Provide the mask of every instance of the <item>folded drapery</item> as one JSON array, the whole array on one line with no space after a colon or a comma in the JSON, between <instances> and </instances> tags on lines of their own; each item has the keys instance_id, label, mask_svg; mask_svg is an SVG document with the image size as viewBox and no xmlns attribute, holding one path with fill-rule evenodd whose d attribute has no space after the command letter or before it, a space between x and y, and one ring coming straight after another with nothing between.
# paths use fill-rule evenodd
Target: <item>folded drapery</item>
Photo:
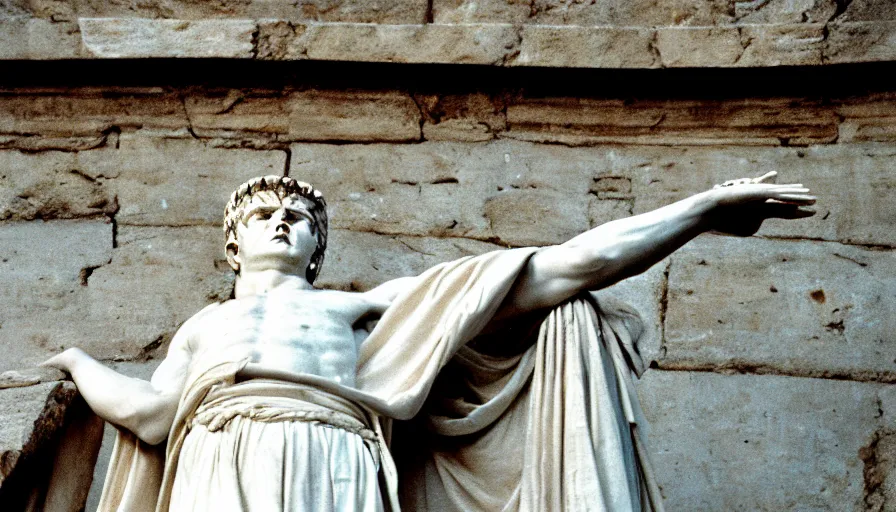
<instances>
[{"instance_id":1,"label":"folded drapery","mask_svg":"<svg viewBox=\"0 0 896 512\"><path fill-rule=\"evenodd\" d=\"M354 404L371 416L370 429L381 434L391 432L390 419L412 420L395 428L418 428L413 436L394 436L392 442L402 457L398 481L386 456L381 466L386 504L395 510L399 486L405 507L414 510L574 510L661 510L662 506L640 433L644 426L630 374L644 370L638 351L637 317L630 312L597 308L588 297L564 304L545 317L536 339L516 341L502 338L502 346L520 346L516 354L495 356L487 340L469 345L493 317L535 249L515 249L444 263L420 275L413 288L398 297L361 347L354 390L315 376L289 374L238 361L211 368L191 379L181 399L178 413L170 433L162 471L159 454L126 432L120 435L99 510L166 511L184 437L198 408L215 385L255 377L306 384ZM159 489L154 500L150 488Z\"/></svg>"}]
</instances>

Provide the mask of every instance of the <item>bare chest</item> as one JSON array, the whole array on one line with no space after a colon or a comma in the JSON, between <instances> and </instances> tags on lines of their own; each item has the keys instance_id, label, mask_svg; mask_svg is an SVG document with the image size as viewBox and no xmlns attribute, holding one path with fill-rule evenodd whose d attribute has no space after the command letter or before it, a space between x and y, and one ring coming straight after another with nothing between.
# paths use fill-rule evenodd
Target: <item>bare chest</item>
<instances>
[{"instance_id":1,"label":"bare chest","mask_svg":"<svg viewBox=\"0 0 896 512\"><path fill-rule=\"evenodd\" d=\"M268 294L230 301L222 305L204 323L203 327L193 341L194 365L206 367L217 362L247 359L271 368L290 372L311 374L328 378L344 385L353 386L359 345L367 333L361 329L361 321L378 311L377 305L365 302L358 294L327 291L301 291L289 293Z\"/></svg>"}]
</instances>

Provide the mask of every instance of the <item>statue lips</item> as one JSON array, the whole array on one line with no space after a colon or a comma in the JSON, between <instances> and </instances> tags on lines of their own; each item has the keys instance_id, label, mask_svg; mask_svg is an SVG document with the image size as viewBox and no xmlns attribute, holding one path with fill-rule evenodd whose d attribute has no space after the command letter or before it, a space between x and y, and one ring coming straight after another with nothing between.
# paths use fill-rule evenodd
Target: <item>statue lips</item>
<instances>
[{"instance_id":1,"label":"statue lips","mask_svg":"<svg viewBox=\"0 0 896 512\"><path fill-rule=\"evenodd\" d=\"M291 241L289 239L288 234L284 233L279 233L273 237L272 236L272 240L277 240L285 242L288 245L292 245Z\"/></svg>"}]
</instances>

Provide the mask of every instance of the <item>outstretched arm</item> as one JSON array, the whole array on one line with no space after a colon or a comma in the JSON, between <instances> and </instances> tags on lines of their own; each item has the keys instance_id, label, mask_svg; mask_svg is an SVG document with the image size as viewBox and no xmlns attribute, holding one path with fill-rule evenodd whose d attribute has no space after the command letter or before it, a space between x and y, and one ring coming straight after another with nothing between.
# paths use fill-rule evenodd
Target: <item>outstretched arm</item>
<instances>
[{"instance_id":1,"label":"outstretched arm","mask_svg":"<svg viewBox=\"0 0 896 512\"><path fill-rule=\"evenodd\" d=\"M187 336L183 327L172 341L167 357L157 369L150 382L122 375L103 365L78 348L71 348L41 364L57 368L70 373L79 391L93 411L104 420L129 430L142 440L150 444L158 444L165 440L174 418L185 381L190 358Z\"/></svg>"},{"instance_id":2,"label":"outstretched arm","mask_svg":"<svg viewBox=\"0 0 896 512\"><path fill-rule=\"evenodd\" d=\"M582 234L561 245L545 247L534 254L495 319L500 320L523 313L557 305L581 291L599 289L643 272L702 232L715 231L742 236L750 236L758 230L764 220L771 218L791 219L811 216L815 212L804 207L816 201L801 184L778 185L764 182L773 180L776 173L769 173L760 178L733 181L651 212L607 223Z\"/></svg>"}]
</instances>

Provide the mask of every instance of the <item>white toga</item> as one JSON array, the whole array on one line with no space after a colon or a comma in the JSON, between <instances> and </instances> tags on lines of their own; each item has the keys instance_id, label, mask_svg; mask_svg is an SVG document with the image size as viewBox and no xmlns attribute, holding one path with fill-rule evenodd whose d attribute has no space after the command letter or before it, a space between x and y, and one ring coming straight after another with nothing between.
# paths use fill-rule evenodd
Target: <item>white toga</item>
<instances>
[{"instance_id":1,"label":"white toga","mask_svg":"<svg viewBox=\"0 0 896 512\"><path fill-rule=\"evenodd\" d=\"M643 423L630 375L644 370L636 346L639 331L633 315L623 309L611 313L582 297L557 308L545 317L534 340L494 339L504 347L520 346L518 353L499 357L478 352L468 345L492 318L534 249L517 249L444 263L421 275L415 288L399 296L361 346L355 390L308 375L280 375L298 387L271 380L239 381L238 375L278 377L238 361L211 369L187 384L164 456L125 433L119 437L101 503L101 511L198 510L211 500L228 504L211 510L362 510L397 509L399 500L406 510L662 510L662 506L642 438ZM398 470L386 446L390 442L396 455Z\"/></svg>"}]
</instances>

